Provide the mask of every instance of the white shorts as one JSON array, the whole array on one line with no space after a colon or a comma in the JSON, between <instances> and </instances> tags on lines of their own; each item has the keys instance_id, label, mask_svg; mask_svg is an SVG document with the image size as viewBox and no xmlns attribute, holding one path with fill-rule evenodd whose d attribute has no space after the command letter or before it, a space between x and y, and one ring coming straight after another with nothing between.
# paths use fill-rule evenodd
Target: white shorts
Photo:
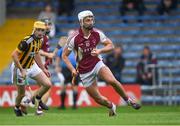
<instances>
[{"instance_id":1,"label":"white shorts","mask_svg":"<svg viewBox=\"0 0 180 126\"><path fill-rule=\"evenodd\" d=\"M25 85L26 83L26 81L23 77L22 79L21 73L19 69L20 68L15 67L14 62L13 62L11 66L11 82L14 84L21 85ZM36 63L35 63L28 69L26 69L27 75L27 77L31 77L30 78L34 77L40 73L42 72L42 71Z\"/></svg>"},{"instance_id":2,"label":"white shorts","mask_svg":"<svg viewBox=\"0 0 180 126\"><path fill-rule=\"evenodd\" d=\"M94 66L96 67L92 68L94 69L89 72L84 74L80 74L80 78L82 82L82 84L85 86L83 87L87 87L93 84L94 81L97 80L97 76L100 69L106 65L101 61L100 61Z\"/></svg>"}]
</instances>

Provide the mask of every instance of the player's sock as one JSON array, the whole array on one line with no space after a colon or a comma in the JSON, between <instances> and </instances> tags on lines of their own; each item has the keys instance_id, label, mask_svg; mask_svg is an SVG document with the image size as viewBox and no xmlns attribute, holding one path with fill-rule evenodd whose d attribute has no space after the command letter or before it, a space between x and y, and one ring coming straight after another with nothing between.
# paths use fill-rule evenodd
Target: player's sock
<instances>
[{"instance_id":1,"label":"player's sock","mask_svg":"<svg viewBox=\"0 0 180 126\"><path fill-rule=\"evenodd\" d=\"M130 97L123 97L124 101L126 101L127 102L129 98Z\"/></svg>"},{"instance_id":2,"label":"player's sock","mask_svg":"<svg viewBox=\"0 0 180 126\"><path fill-rule=\"evenodd\" d=\"M33 96L31 100L32 101L32 105L33 104L36 106L38 106L38 104L41 99L41 97L39 96Z\"/></svg>"},{"instance_id":3,"label":"player's sock","mask_svg":"<svg viewBox=\"0 0 180 126\"><path fill-rule=\"evenodd\" d=\"M65 104L66 92L64 91L62 91L60 97L61 95L61 104L60 108L64 109L65 108Z\"/></svg>"},{"instance_id":4,"label":"player's sock","mask_svg":"<svg viewBox=\"0 0 180 126\"><path fill-rule=\"evenodd\" d=\"M41 100L41 96L38 96L37 94L36 98L37 100Z\"/></svg>"},{"instance_id":5,"label":"player's sock","mask_svg":"<svg viewBox=\"0 0 180 126\"><path fill-rule=\"evenodd\" d=\"M78 93L77 91L73 91L73 108L76 109L78 107L76 105Z\"/></svg>"},{"instance_id":6,"label":"player's sock","mask_svg":"<svg viewBox=\"0 0 180 126\"><path fill-rule=\"evenodd\" d=\"M111 107L112 106L109 110L109 116L116 116L116 105L113 103L111 103Z\"/></svg>"},{"instance_id":7,"label":"player's sock","mask_svg":"<svg viewBox=\"0 0 180 126\"><path fill-rule=\"evenodd\" d=\"M47 105L42 102L41 97L37 95L34 99L33 97L32 103L34 104L35 104L35 99L37 99L38 103L38 107L39 106L44 110L48 110L49 109ZM33 102L34 102L34 103L33 103Z\"/></svg>"},{"instance_id":8,"label":"player's sock","mask_svg":"<svg viewBox=\"0 0 180 126\"><path fill-rule=\"evenodd\" d=\"M23 116L22 111L21 113L20 106L19 105L15 105L14 110L15 113L17 117L22 116Z\"/></svg>"},{"instance_id":9,"label":"player's sock","mask_svg":"<svg viewBox=\"0 0 180 126\"><path fill-rule=\"evenodd\" d=\"M49 110L49 107L44 103L40 100L39 102L39 106L44 110Z\"/></svg>"}]
</instances>

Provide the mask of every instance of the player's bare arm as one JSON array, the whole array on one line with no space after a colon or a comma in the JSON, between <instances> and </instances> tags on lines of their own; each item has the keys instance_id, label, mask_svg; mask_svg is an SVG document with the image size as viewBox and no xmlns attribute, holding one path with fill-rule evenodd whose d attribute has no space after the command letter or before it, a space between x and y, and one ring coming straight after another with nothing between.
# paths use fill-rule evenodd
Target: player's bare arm
<instances>
[{"instance_id":1,"label":"player's bare arm","mask_svg":"<svg viewBox=\"0 0 180 126\"><path fill-rule=\"evenodd\" d=\"M63 52L62 57L63 61L65 62L69 70L72 72L72 76L77 76L78 73L69 60L68 57L71 52L71 51L67 49L69 48L65 48Z\"/></svg>"},{"instance_id":2,"label":"player's bare arm","mask_svg":"<svg viewBox=\"0 0 180 126\"><path fill-rule=\"evenodd\" d=\"M54 54L52 53L46 52L42 50L40 50L39 53L42 57L43 56L50 58L53 58L54 56Z\"/></svg>"},{"instance_id":3,"label":"player's bare arm","mask_svg":"<svg viewBox=\"0 0 180 126\"><path fill-rule=\"evenodd\" d=\"M62 71L62 69L59 64L60 64L61 60L60 57L57 56L55 62L55 70L57 73Z\"/></svg>"},{"instance_id":4,"label":"player's bare arm","mask_svg":"<svg viewBox=\"0 0 180 126\"><path fill-rule=\"evenodd\" d=\"M26 72L25 69L23 69L18 59L18 57L20 54L21 53L16 50L14 50L12 54L12 58L15 64L15 66L19 68L21 72L23 78L27 77L26 76Z\"/></svg>"},{"instance_id":5,"label":"player's bare arm","mask_svg":"<svg viewBox=\"0 0 180 126\"><path fill-rule=\"evenodd\" d=\"M53 59L55 57L57 53L60 48L64 47L64 45L65 45L67 41L67 37L65 36L61 37L60 37L59 41L57 45L57 46L53 52L51 56L53 56Z\"/></svg>"},{"instance_id":6,"label":"player's bare arm","mask_svg":"<svg viewBox=\"0 0 180 126\"><path fill-rule=\"evenodd\" d=\"M108 39L104 42L103 43L104 47L100 49L93 49L91 53L92 56L97 56L102 53L107 53L113 50L114 48L114 46L111 40L109 39Z\"/></svg>"},{"instance_id":7,"label":"player's bare arm","mask_svg":"<svg viewBox=\"0 0 180 126\"><path fill-rule=\"evenodd\" d=\"M62 37L61 37L57 45L57 46L53 52L46 52L42 50L39 51L40 55L43 56L47 57L52 59L53 58L55 57L59 49L63 47L66 43L67 38L68 37L64 36Z\"/></svg>"}]
</instances>

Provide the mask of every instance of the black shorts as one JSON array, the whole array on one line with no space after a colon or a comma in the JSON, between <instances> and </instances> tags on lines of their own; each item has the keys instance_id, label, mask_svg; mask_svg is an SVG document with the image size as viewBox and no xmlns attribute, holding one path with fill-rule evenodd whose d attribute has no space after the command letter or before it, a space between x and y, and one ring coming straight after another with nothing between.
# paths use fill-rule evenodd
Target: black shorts
<instances>
[{"instance_id":1,"label":"black shorts","mask_svg":"<svg viewBox=\"0 0 180 126\"><path fill-rule=\"evenodd\" d=\"M62 68L62 74L64 75L65 79L65 80L64 84L67 85L67 84L72 82L72 75L69 69L67 68ZM76 80L75 85L78 85L79 81L79 77L77 77Z\"/></svg>"}]
</instances>

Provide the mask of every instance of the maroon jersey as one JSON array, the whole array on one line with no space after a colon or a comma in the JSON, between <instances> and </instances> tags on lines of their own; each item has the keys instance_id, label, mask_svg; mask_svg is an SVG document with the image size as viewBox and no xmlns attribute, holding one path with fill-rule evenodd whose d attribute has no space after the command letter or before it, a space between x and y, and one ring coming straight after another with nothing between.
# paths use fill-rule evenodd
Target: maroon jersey
<instances>
[{"instance_id":1,"label":"maroon jersey","mask_svg":"<svg viewBox=\"0 0 180 126\"><path fill-rule=\"evenodd\" d=\"M99 43L102 43L106 41L107 39L107 38L100 30L94 29L91 30L91 34L87 37L84 36L82 30L80 29L74 33L73 36L69 36L68 41L67 47L69 51L74 50L77 54L78 69L80 74L83 74L91 71L95 66L101 59L100 57L94 56L91 55L91 51L95 48L96 48Z\"/></svg>"},{"instance_id":2,"label":"maroon jersey","mask_svg":"<svg viewBox=\"0 0 180 126\"><path fill-rule=\"evenodd\" d=\"M49 52L49 47L50 49L49 43L49 39L47 35L46 34L43 38L43 42L42 47L41 49L45 52Z\"/></svg>"},{"instance_id":3,"label":"maroon jersey","mask_svg":"<svg viewBox=\"0 0 180 126\"><path fill-rule=\"evenodd\" d=\"M43 41L41 49L45 52L49 52L50 45L49 44L49 38L46 34L43 38ZM49 65L52 63L52 59L46 58L48 57L42 57L42 60L44 64L45 68L48 68L48 64Z\"/></svg>"}]
</instances>

